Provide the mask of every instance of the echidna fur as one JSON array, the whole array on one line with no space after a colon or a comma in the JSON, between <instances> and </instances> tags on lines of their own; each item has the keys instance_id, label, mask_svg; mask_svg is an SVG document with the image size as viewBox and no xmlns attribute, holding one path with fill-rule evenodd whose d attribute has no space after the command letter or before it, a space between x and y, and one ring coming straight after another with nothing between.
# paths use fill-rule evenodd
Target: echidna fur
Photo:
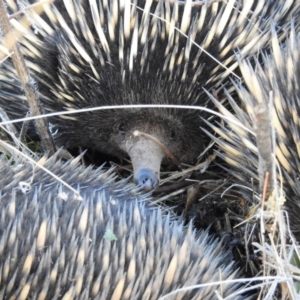
<instances>
[{"instance_id":1,"label":"echidna fur","mask_svg":"<svg viewBox=\"0 0 300 300\"><path fill-rule=\"evenodd\" d=\"M258 152L255 136L244 128L248 129L254 132L257 125L254 112L256 107L263 102L267 108L272 98L271 114L272 118L271 124L276 134L276 146L274 151L278 165L276 164L279 186L283 188L285 201L284 206L288 213L288 219L292 230L298 241L300 241L299 215L300 207L300 183L299 179L300 165L300 125L299 121L300 109L300 54L299 25L291 21L288 40L284 43L280 43L279 38L273 29L271 54L264 54L262 62L258 62L253 66L246 60L240 62L240 67L247 87L235 83L235 87L239 95L242 107L228 94L228 98L234 110L233 114L223 106L219 104L212 97L213 101L224 115L245 126L241 127L225 119L227 126L210 125L216 131L217 136L210 135L218 144L220 149L217 153L227 164L227 171L235 178L234 182L239 187L237 192L249 201L253 201L253 190L261 198L261 191L258 183L260 179L258 175Z\"/></svg>"},{"instance_id":2,"label":"echidna fur","mask_svg":"<svg viewBox=\"0 0 300 300\"><path fill-rule=\"evenodd\" d=\"M28 33L23 40L23 51L37 83L41 103L45 112L55 112L107 105L146 104L179 104L212 107L211 103L202 88L218 90L237 66L235 52L239 51L241 57L250 57L269 44L271 33L269 29L272 22L279 29L282 36L286 30L284 21L293 10L298 1L234 1L209 3L200 6L188 1L183 5L176 2L162 1L84 1L76 0L64 2L60 0L46 7L45 13L41 19L32 16L29 9L26 14L32 18L32 26L39 36ZM165 155L158 146L143 138L134 137L132 133L136 130L150 134L159 140L182 162L192 163L208 144L208 138L201 132L200 127L205 125L201 119L211 117L207 113L190 110L149 108L143 109L102 110L81 114L49 118L57 145L71 148L80 146L123 157L129 154L134 165L134 180L143 185L152 187L158 184L161 159ZM20 104L19 82L14 75L0 83L0 103L11 117L23 117L28 110L26 98ZM2 66L2 76L10 76L13 72L8 62L8 66ZM18 10L15 1L7 1L10 11ZM205 52L220 61L223 66L212 59ZM175 26L182 31L175 30Z\"/></svg>"},{"instance_id":3,"label":"echidna fur","mask_svg":"<svg viewBox=\"0 0 300 300\"><path fill-rule=\"evenodd\" d=\"M226 282L237 277L238 273L230 259L230 254L223 249L221 243L204 232L197 237L191 225L186 229L181 223L162 210L150 205L145 196L140 194L133 185L127 185L123 182L115 182L112 170L104 171L100 168L95 170L78 164L78 159L62 162L53 157L45 162L44 166L78 191L83 201L77 195L40 168L23 159L9 161L1 156L0 163L0 173L6 175L0 177L0 297L6 299L143 299L157 299L179 288L208 283L224 279L224 284L197 288L171 295L166 299L216 299L232 295L234 299L245 299L239 293L242 284Z\"/></svg>"}]
</instances>

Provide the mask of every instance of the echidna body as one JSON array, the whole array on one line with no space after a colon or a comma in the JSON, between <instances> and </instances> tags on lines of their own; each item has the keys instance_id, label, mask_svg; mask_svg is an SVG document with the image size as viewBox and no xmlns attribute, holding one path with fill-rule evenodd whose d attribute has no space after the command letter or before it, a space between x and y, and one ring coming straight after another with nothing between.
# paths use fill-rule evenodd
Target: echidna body
<instances>
[{"instance_id":1,"label":"echidna body","mask_svg":"<svg viewBox=\"0 0 300 300\"><path fill-rule=\"evenodd\" d=\"M295 2L283 3L279 1L265 1L263 5L246 1L217 2L212 4L194 5L191 0L184 3L164 1L82 1L78 0L66 1L59 0L45 7L46 14L40 19L32 18L33 28L40 34L41 38L28 34L29 39L23 41L23 52L31 62L27 65L33 70L40 95L40 100L45 112L72 111L78 109L111 105L152 104L172 104L210 106L202 87L218 89L237 64L234 52L240 49L242 56L250 56L269 43L270 34L269 25L271 20L275 24L285 18ZM147 189L158 185L160 165L165 153L160 146L147 138L133 135L137 131L151 135L159 141L182 162L192 163L207 145L207 138L201 133L200 128L203 124L202 118L209 118L207 113L189 110L155 108L137 109L123 109L99 110L97 111L49 118L57 146L90 148L121 157L129 155L133 163L135 181ZM9 101L16 92L15 87L16 82L5 80L0 97L1 104L11 116L23 116L27 110L26 100L22 106L17 100L14 104ZM9 1L10 9L17 10L17 5ZM207 53L221 62L223 66L207 55ZM30 18L30 9L26 12Z\"/></svg>"},{"instance_id":2,"label":"echidna body","mask_svg":"<svg viewBox=\"0 0 300 300\"><path fill-rule=\"evenodd\" d=\"M258 183L262 184L262 178L259 178L259 164L257 144L257 139L253 133L262 130L267 130L270 126L274 129L276 138L274 152L277 160L276 171L280 185L284 191L285 206L287 210L291 227L298 241L300 241L299 215L300 207L300 184L299 180L300 164L300 124L299 120L300 110L300 51L299 29L292 21L289 33L289 37L286 43L280 44L278 36L273 32L271 54L264 54L262 62L257 62L254 67L247 61L241 61L240 68L246 83L246 87L236 83L236 89L239 95L241 106L231 97L227 95L235 113L230 113L227 109L212 99L225 116L236 121L232 123L229 119L225 119L229 126L212 126L218 134L217 137L211 136L220 146L218 153L228 164L226 168L235 179L235 183L238 187L239 193L248 200L252 201L253 193L248 191L254 188L254 192L261 194L262 190ZM260 129L256 109L263 106L268 112L270 109L271 123L266 127ZM237 123L243 125L238 127Z\"/></svg>"},{"instance_id":3,"label":"echidna body","mask_svg":"<svg viewBox=\"0 0 300 300\"><path fill-rule=\"evenodd\" d=\"M197 238L190 225L185 231L183 225L147 202L145 197L139 194L134 186L115 182L112 171L94 170L90 167L86 168L78 165L78 159L63 163L52 158L46 162L45 166L78 191L83 200L79 201L78 196L42 170L19 158L13 164L2 157L0 161L0 173L5 175L0 177L0 209L1 213L0 224L0 295L5 298L30 299L157 299L177 289L197 284L211 283L220 280L224 280L223 285L214 285L183 291L171 295L166 299L217 299L237 292L233 299L245 299L239 293L242 286L238 283L225 282L238 276L228 252L222 250L222 245L204 232L200 233Z\"/></svg>"}]
</instances>

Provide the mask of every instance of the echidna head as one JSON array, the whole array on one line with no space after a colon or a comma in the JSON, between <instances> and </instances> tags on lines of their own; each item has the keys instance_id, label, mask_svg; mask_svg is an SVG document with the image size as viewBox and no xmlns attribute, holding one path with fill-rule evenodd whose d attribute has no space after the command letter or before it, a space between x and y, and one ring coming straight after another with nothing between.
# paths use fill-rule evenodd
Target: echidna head
<instances>
[{"instance_id":1,"label":"echidna head","mask_svg":"<svg viewBox=\"0 0 300 300\"><path fill-rule=\"evenodd\" d=\"M58 146L88 148L121 157L129 154L133 163L135 181L148 190L158 184L160 164L168 151L179 158L183 162L193 163L206 145L209 138L202 135L200 130L209 114L202 111L158 109L150 108L137 110L129 109L128 105L142 104L199 106L208 108L213 106L201 87L218 89L228 76L228 70L224 66L235 69L234 49L246 48L242 55L256 53L261 34L254 34L256 28L264 29L260 20L250 24L246 17L242 23L232 0L232 4L195 6L188 1L183 5L166 1L87 1L75 0L69 1L57 0L42 17L43 23L37 20L35 25L39 33L37 40L28 50L25 42L23 47L38 86L41 104L45 112L72 111L79 109L117 105L128 106L124 109L98 111L49 119L54 126L55 142ZM226 24L231 27L238 23L238 30L226 30ZM132 135L137 130L143 135Z\"/></svg>"},{"instance_id":2,"label":"echidna head","mask_svg":"<svg viewBox=\"0 0 300 300\"><path fill-rule=\"evenodd\" d=\"M164 158L177 165L181 162L193 162L203 149L207 142L201 133L200 127L202 122L196 111L149 107L145 108L124 108L118 109L109 109L101 110L79 114L73 117L65 117L62 122L61 116L51 119L51 123L55 125L54 132L57 132L55 139L58 145L72 148L80 146L85 149L92 149L121 158L130 157L133 165L134 177L134 181L146 190L154 189L158 184L160 177L160 169L161 163ZM96 101L92 95L85 95L85 99L92 101ZM126 103L126 97L118 100L118 104ZM154 95L156 91L152 93L148 92L148 95ZM97 98L97 102L101 102L101 98ZM95 91L95 88L88 91Z\"/></svg>"},{"instance_id":3,"label":"echidna head","mask_svg":"<svg viewBox=\"0 0 300 300\"><path fill-rule=\"evenodd\" d=\"M160 167L162 159L166 156L166 149L176 156L182 155L184 136L185 132L184 127L180 121L164 114L152 114L151 109L141 110L135 112L123 114L114 125L110 137L110 142L120 148L130 156L133 165L134 173L134 181L146 190L150 190L157 186L160 176Z\"/></svg>"}]
</instances>

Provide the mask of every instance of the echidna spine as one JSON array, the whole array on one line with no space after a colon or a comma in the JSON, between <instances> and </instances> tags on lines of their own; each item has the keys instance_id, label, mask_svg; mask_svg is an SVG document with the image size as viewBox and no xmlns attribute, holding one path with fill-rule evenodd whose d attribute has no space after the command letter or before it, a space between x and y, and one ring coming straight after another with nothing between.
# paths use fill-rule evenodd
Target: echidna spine
<instances>
[{"instance_id":1,"label":"echidna spine","mask_svg":"<svg viewBox=\"0 0 300 300\"><path fill-rule=\"evenodd\" d=\"M178 293L169 299L217 299L217 293L223 297L227 297L234 291L239 291L242 286L236 283L226 283L226 279L237 278L237 271L232 263L228 252L224 251L221 244L203 231L197 238L190 225L185 231L182 223L175 220L171 220L171 216L145 202L146 198L136 191L133 186L115 182L111 171L96 170L79 166L75 160L63 163L54 157L45 162L46 167L79 191L83 201L78 201L73 192L60 184L42 170L35 168L25 160L17 159L13 164L2 157L0 161L0 172L7 175L0 179L1 196L0 207L0 268L1 272L0 293L4 298L32 299L155 299L179 288L201 283L225 280L222 285L202 287ZM26 193L22 188L26 184ZM244 300L243 295L237 297Z\"/></svg>"},{"instance_id":2,"label":"echidna spine","mask_svg":"<svg viewBox=\"0 0 300 300\"><path fill-rule=\"evenodd\" d=\"M262 103L268 108L272 100L271 113L272 118L271 125L276 134L276 146L274 150L278 164L277 174L285 193L285 206L288 211L290 224L294 233L299 241L299 216L298 218L300 189L298 174L300 170L299 165L300 152L299 147L300 136L298 114L299 116L299 66L300 58L298 49L299 45L299 31L294 21L290 24L289 37L286 43L280 43L278 35L273 30L271 54L264 54L262 63L257 61L253 67L247 60L241 61L240 68L246 83L246 88L236 82L235 86L240 99L241 107L236 100L229 96L228 97L234 111L232 115L235 120L240 122L248 131L227 120L228 126L221 128L216 125L210 125L221 135L217 137L211 136L218 144L221 149L217 152L227 163L227 170L237 179L236 184L241 183L245 186L245 191L240 191L244 196L249 195L247 200L252 201L252 194L247 192L247 186L253 188L257 194L263 193L258 188L258 150L256 146L255 131L255 108ZM213 100L226 115L230 112ZM250 181L254 179L254 185Z\"/></svg>"}]
</instances>

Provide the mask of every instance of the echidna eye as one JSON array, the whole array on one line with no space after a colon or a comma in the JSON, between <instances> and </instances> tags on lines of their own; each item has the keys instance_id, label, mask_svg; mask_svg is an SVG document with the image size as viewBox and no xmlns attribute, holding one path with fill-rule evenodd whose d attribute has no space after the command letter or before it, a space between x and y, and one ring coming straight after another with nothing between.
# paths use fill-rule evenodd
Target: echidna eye
<instances>
[{"instance_id":1,"label":"echidna eye","mask_svg":"<svg viewBox=\"0 0 300 300\"><path fill-rule=\"evenodd\" d=\"M172 130L171 133L171 138L175 138L176 134L175 130Z\"/></svg>"},{"instance_id":2,"label":"echidna eye","mask_svg":"<svg viewBox=\"0 0 300 300\"><path fill-rule=\"evenodd\" d=\"M120 123L118 127L118 130L122 133L126 132L126 125L124 123Z\"/></svg>"}]
</instances>

